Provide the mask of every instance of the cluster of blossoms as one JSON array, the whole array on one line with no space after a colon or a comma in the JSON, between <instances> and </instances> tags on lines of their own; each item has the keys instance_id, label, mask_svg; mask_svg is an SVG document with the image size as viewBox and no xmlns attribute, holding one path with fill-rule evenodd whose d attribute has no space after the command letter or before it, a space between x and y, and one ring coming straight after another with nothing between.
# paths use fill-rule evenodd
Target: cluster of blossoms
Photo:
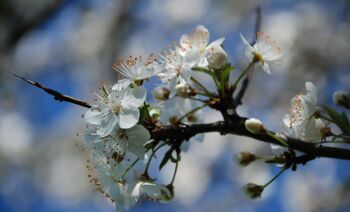
<instances>
[{"instance_id":1,"label":"cluster of blossoms","mask_svg":"<svg viewBox=\"0 0 350 212\"><path fill-rule=\"evenodd\" d=\"M209 44L209 31L203 26L198 26L193 32L182 36L179 43L156 57L150 56L145 59L141 57L130 57L125 60L119 60L112 66L121 77L113 86L103 85L97 97L97 102L84 114L84 118L88 125L86 133L86 145L91 151L92 158L88 165L90 181L96 185L97 190L103 193L115 203L117 210L127 209L143 198L163 202L171 200L173 196L172 183L168 185L158 184L155 179L151 178L148 173L149 163L154 156L155 150L146 146L153 143L150 132L152 127L160 127L164 125L191 124L201 122L198 109L204 105L189 98L197 94L191 83L192 68L197 67L211 67L215 69L221 69L227 62L227 55L222 47L223 37ZM159 78L163 85L154 89L153 96L157 100L152 106L146 102L147 92L143 85L144 81L154 76ZM181 146L181 151L187 151L189 142L183 142ZM191 138L200 141L204 138L202 134Z\"/></svg>"},{"instance_id":2,"label":"cluster of blossoms","mask_svg":"<svg viewBox=\"0 0 350 212\"><path fill-rule=\"evenodd\" d=\"M254 66L270 74L270 63L277 63L282 56L280 49L270 37L263 33L258 33L255 40L251 45L241 33L241 39L244 45L244 54L250 63L236 79L234 83L230 83L230 71L235 69L228 63L227 54L222 46L224 37L209 43L209 32L205 27L200 25L191 33L182 35L179 43L172 46L157 56L152 55L146 58L131 56L125 60L119 60L112 66L121 78L113 86L103 85L97 95L97 101L84 115L84 119L88 123L86 133L86 146L91 152L91 158L88 165L90 181L95 184L96 189L115 202L117 211L129 208L140 200L144 199L162 202L169 202L174 196L173 185L176 174L181 152L186 152L189 147L188 139L202 141L203 134L194 134L181 139L173 138L157 138L153 133L168 127L183 127L202 122L200 110L207 106L218 110L222 113L225 120L236 117L236 110L222 110L223 104L232 104L237 85L240 81ZM258 120L253 118L245 120L245 127L251 134L266 134L280 142L280 146L288 147L285 137L292 137L308 142L317 142L332 134L324 122L317 107L317 92L315 86L310 82L306 82L306 93L298 95L291 100L291 112L284 117L284 131L278 135L272 133ZM169 162L175 163L174 177L168 185L161 184L149 175L148 169L157 152L164 146L169 147L160 164L159 169ZM192 75L193 70L210 75L217 88L215 92L210 91ZM340 126L346 136L350 134L349 122L345 116L328 109L329 113L336 124ZM153 89L153 96L156 101L147 102L147 91L143 83L151 78L158 78L161 85ZM261 193L270 182L263 186L248 184L245 190L255 198L260 197ZM246 165L261 158L245 151L239 158L240 164ZM345 92L333 95L339 105L349 106L349 95Z\"/></svg>"}]
</instances>

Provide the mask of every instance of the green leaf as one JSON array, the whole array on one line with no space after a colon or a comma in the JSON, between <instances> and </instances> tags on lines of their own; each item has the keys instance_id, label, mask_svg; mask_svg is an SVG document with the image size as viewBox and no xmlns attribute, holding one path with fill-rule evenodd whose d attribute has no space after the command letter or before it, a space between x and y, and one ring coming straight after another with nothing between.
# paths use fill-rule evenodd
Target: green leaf
<instances>
[{"instance_id":1,"label":"green leaf","mask_svg":"<svg viewBox=\"0 0 350 212\"><path fill-rule=\"evenodd\" d=\"M173 149L169 149L165 154L164 157L161 162L159 166L159 170L161 170L168 162L170 158L171 160Z\"/></svg>"},{"instance_id":2,"label":"green leaf","mask_svg":"<svg viewBox=\"0 0 350 212\"><path fill-rule=\"evenodd\" d=\"M326 111L330 117L333 122L339 127L344 134L349 135L350 133L350 126L349 121L347 116L344 112L340 113L339 113L333 109L327 106L323 106L323 107Z\"/></svg>"},{"instance_id":3,"label":"green leaf","mask_svg":"<svg viewBox=\"0 0 350 212\"><path fill-rule=\"evenodd\" d=\"M158 145L159 141L155 140L153 141L148 143L144 145L145 149L147 150L152 149Z\"/></svg>"},{"instance_id":4,"label":"green leaf","mask_svg":"<svg viewBox=\"0 0 350 212\"><path fill-rule=\"evenodd\" d=\"M213 76L213 72L212 72L209 70L205 68L199 67L193 67L192 70L195 71L201 72L207 74L211 76Z\"/></svg>"},{"instance_id":5,"label":"green leaf","mask_svg":"<svg viewBox=\"0 0 350 212\"><path fill-rule=\"evenodd\" d=\"M228 62L223 69L222 73L223 72L225 82L228 82L229 80L230 75L231 71L235 70L235 67L231 66Z\"/></svg>"}]
</instances>

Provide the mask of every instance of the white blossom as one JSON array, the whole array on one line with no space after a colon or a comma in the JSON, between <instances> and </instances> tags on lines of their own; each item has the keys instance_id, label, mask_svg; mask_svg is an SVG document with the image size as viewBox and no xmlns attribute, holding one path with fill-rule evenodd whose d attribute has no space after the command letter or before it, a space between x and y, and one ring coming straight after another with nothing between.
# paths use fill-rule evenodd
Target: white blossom
<instances>
[{"instance_id":1,"label":"white blossom","mask_svg":"<svg viewBox=\"0 0 350 212\"><path fill-rule=\"evenodd\" d=\"M292 99L291 104L291 109L290 114L286 114L283 120L285 128L287 135L292 137L311 142L315 141L319 141L322 137L321 131L325 126L322 120L316 117L315 116L317 105L317 91L315 86L310 82L306 82L306 94L302 94L298 95Z\"/></svg>"},{"instance_id":2,"label":"white blossom","mask_svg":"<svg viewBox=\"0 0 350 212\"><path fill-rule=\"evenodd\" d=\"M170 97L173 97L175 94L175 86L179 83L190 83L190 79L192 74L192 68L196 64L197 56L195 51L189 51L184 54L180 54L180 51L178 47L175 47L175 49L168 48L170 49L168 51L164 52L160 55L160 59L162 63L163 71L157 74L157 75L163 83L169 84L170 90Z\"/></svg>"},{"instance_id":3,"label":"white blossom","mask_svg":"<svg viewBox=\"0 0 350 212\"><path fill-rule=\"evenodd\" d=\"M144 87L140 86L132 89L128 88L118 91L112 91L105 96L100 98L97 104L93 106L84 114L84 118L88 123L96 126L97 130L96 129L97 134L103 137L109 135L117 125L122 129L126 129L130 128L134 126L138 123L140 113L139 108L144 102L146 98L146 91Z\"/></svg>"},{"instance_id":4,"label":"white blossom","mask_svg":"<svg viewBox=\"0 0 350 212\"><path fill-rule=\"evenodd\" d=\"M206 28L202 25L198 25L194 31L189 34L182 35L181 39L180 40L181 49L182 54L186 54L187 52L192 51L196 52L197 59L196 60L196 66L202 67L206 67L208 64L207 57L206 59L206 54L209 53L210 54L211 49L216 46L221 46L225 38L220 38L214 41L210 44L209 43L210 34L207 28Z\"/></svg>"},{"instance_id":5,"label":"white blossom","mask_svg":"<svg viewBox=\"0 0 350 212\"><path fill-rule=\"evenodd\" d=\"M144 147L144 145L151 137L148 131L143 126L138 124L138 125L128 129L116 128L113 130L109 136L103 138L104 142L113 144L112 145L112 147L118 155L124 156L127 151L132 153L136 155L138 157L142 159L144 158L146 150Z\"/></svg>"},{"instance_id":6,"label":"white blossom","mask_svg":"<svg viewBox=\"0 0 350 212\"><path fill-rule=\"evenodd\" d=\"M141 57L134 57L130 56L127 60L120 60L116 63L113 66L114 71L115 70L122 75L123 75L124 79L122 79L118 80L116 84L111 88L114 90L122 90L129 86L131 83L135 81L147 79L151 77L157 73L160 69L158 64L153 58L151 54L146 60Z\"/></svg>"},{"instance_id":7,"label":"white blossom","mask_svg":"<svg viewBox=\"0 0 350 212\"><path fill-rule=\"evenodd\" d=\"M273 41L270 37L265 34L261 32L258 32L256 41L254 45L251 45L247 40L241 33L240 35L241 39L244 44L244 54L248 59L251 63L253 60L257 60L258 63L266 73L271 74L270 70L269 65L270 62L275 63L279 61L282 56L280 48L275 41Z\"/></svg>"}]
</instances>

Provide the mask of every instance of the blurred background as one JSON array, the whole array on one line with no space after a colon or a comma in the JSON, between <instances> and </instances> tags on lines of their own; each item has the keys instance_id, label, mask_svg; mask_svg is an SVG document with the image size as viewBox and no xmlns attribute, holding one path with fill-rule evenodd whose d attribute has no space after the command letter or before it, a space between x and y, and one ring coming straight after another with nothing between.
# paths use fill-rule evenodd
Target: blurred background
<instances>
[{"instance_id":1,"label":"blurred background","mask_svg":"<svg viewBox=\"0 0 350 212\"><path fill-rule=\"evenodd\" d=\"M262 9L262 31L266 32L280 44L284 56L280 64L272 67L272 76L256 71L244 101L244 105L238 109L242 115L259 118L271 129L277 131L282 130L282 117L288 110L291 98L303 90L305 81L312 81L319 90L319 105L326 104L334 107L331 96L336 89L350 90L350 2L346 0L329 1L225 0L153 0L147 1L120 0L0 0L0 211L113 211L114 207L88 183L86 164L87 154L76 145L84 139L76 134L83 132L85 125L81 116L86 110L73 104L55 102L52 97L14 77L10 72L15 72L59 91L91 102L94 98L90 91L97 90L102 82L115 82L117 73L110 68L115 59L133 55L146 55L164 50L171 42L179 40L180 36L193 30L199 23L209 28L211 40L226 36L224 46L232 63L240 70L248 64L242 55L242 44L239 38L240 31L249 39L254 38L255 9L259 4ZM176 199L167 205L150 202L141 202L129 211L333 211L346 211L350 206L350 162L321 159L311 162L304 167L300 166L296 172L287 172L267 188L259 200L249 200L240 188L248 182L263 184L278 172L278 168L258 162L244 168L237 166L232 157L241 151L249 151L261 155L271 154L270 146L247 138L235 136L222 136L214 133L206 135L203 143L192 142L189 152L183 155L175 185ZM220 115L208 110L205 122L220 120ZM157 179L169 179L173 170L165 168Z\"/></svg>"}]
</instances>

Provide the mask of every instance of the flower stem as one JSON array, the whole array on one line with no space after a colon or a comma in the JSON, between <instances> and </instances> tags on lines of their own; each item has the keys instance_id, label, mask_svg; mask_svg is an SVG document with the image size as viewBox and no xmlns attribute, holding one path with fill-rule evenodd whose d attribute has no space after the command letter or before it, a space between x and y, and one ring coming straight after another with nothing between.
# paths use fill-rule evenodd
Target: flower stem
<instances>
[{"instance_id":1,"label":"flower stem","mask_svg":"<svg viewBox=\"0 0 350 212\"><path fill-rule=\"evenodd\" d=\"M283 146L288 147L290 146L282 139L278 137L274 134L267 130L266 131L267 135L268 135L272 138L276 140L282 144Z\"/></svg>"},{"instance_id":2,"label":"flower stem","mask_svg":"<svg viewBox=\"0 0 350 212\"><path fill-rule=\"evenodd\" d=\"M323 119L329 122L334 123L334 121L327 117L321 115L319 116L322 120Z\"/></svg>"},{"instance_id":3,"label":"flower stem","mask_svg":"<svg viewBox=\"0 0 350 212\"><path fill-rule=\"evenodd\" d=\"M254 59L246 68L239 76L236 80L233 85L233 87L236 87L239 82L244 76L245 75L246 75L251 68L256 62Z\"/></svg>"},{"instance_id":4,"label":"flower stem","mask_svg":"<svg viewBox=\"0 0 350 212\"><path fill-rule=\"evenodd\" d=\"M170 184L170 185L174 185L173 184L175 180L178 168L179 161L176 162L174 173Z\"/></svg>"},{"instance_id":5,"label":"flower stem","mask_svg":"<svg viewBox=\"0 0 350 212\"><path fill-rule=\"evenodd\" d=\"M191 80L202 90L203 90L204 93L207 94L208 97L213 97L216 95L213 95L210 91L205 88L205 86L204 86L197 80L193 77L191 77Z\"/></svg>"},{"instance_id":6,"label":"flower stem","mask_svg":"<svg viewBox=\"0 0 350 212\"><path fill-rule=\"evenodd\" d=\"M281 169L279 173L276 175L268 182L264 185L263 184L263 188L265 188L269 185L276 179L285 171L288 169L286 168L282 168L284 169Z\"/></svg>"},{"instance_id":7,"label":"flower stem","mask_svg":"<svg viewBox=\"0 0 350 212\"><path fill-rule=\"evenodd\" d=\"M168 144L166 143L162 143L164 144L160 144L159 146L152 150L151 156L150 157L148 161L147 162L144 173L148 175L148 171L151 161L153 158L155 153L161 148L166 145Z\"/></svg>"},{"instance_id":8,"label":"flower stem","mask_svg":"<svg viewBox=\"0 0 350 212\"><path fill-rule=\"evenodd\" d=\"M177 120L179 122L181 122L183 119L192 114L198 110L199 110L209 105L207 104L209 103L206 103L201 106L196 108L195 108L184 115Z\"/></svg>"},{"instance_id":9,"label":"flower stem","mask_svg":"<svg viewBox=\"0 0 350 212\"><path fill-rule=\"evenodd\" d=\"M121 176L122 179L134 166L135 166L140 159L141 158L137 158L123 173Z\"/></svg>"},{"instance_id":10,"label":"flower stem","mask_svg":"<svg viewBox=\"0 0 350 212\"><path fill-rule=\"evenodd\" d=\"M199 101L203 103L207 103L207 100L200 99L198 98L190 97L189 99L196 101Z\"/></svg>"}]
</instances>

